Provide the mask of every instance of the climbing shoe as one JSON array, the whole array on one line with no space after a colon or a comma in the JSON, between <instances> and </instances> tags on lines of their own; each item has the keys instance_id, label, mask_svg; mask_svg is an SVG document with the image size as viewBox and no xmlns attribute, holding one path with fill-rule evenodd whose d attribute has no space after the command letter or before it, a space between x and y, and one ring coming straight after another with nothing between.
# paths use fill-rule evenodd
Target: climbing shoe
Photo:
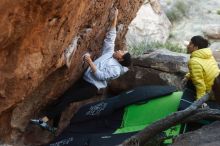
<instances>
[{"instance_id":1,"label":"climbing shoe","mask_svg":"<svg viewBox=\"0 0 220 146\"><path fill-rule=\"evenodd\" d=\"M33 124L37 125L42 128L49 131L50 132L54 134L56 132L57 128L49 126L48 124L41 119L32 119L29 121Z\"/></svg>"}]
</instances>

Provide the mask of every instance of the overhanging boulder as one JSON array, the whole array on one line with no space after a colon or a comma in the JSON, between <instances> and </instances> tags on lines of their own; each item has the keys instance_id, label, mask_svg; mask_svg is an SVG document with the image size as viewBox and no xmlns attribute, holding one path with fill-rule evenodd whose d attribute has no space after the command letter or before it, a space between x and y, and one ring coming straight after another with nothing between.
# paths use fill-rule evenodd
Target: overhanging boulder
<instances>
[{"instance_id":1,"label":"overhanging boulder","mask_svg":"<svg viewBox=\"0 0 220 146\"><path fill-rule=\"evenodd\" d=\"M188 70L187 66L187 62L189 58L189 55L181 53L177 53L164 49L160 49L155 51L148 54L145 54L135 58L133 58L133 66L130 71L118 79L115 80L111 82L109 89L112 93L118 93L125 90L131 89L137 86L146 85L170 85L175 86L179 89L182 89L181 80L185 74Z\"/></svg>"},{"instance_id":2,"label":"overhanging boulder","mask_svg":"<svg viewBox=\"0 0 220 146\"><path fill-rule=\"evenodd\" d=\"M144 2L141 0L134 0L130 1L124 0L109 1L103 0L96 1L86 0L74 0L70 1L64 0L1 0L0 5L0 15L1 19L0 28L0 56L1 60L0 65L0 140L9 143L23 143L23 132L27 130L26 127L30 118L38 114L39 110L43 108L48 103L55 99L59 96L82 75L83 71L81 57L86 51L92 51L95 56L99 55L100 50L109 22L109 12L112 7L117 7L119 10L119 24L120 28L118 32L117 43L117 48L123 48L125 35L129 24L136 14L140 6ZM65 67L58 66L58 62L60 61L60 57L64 50L70 46L75 41L74 53L71 66L69 70ZM40 142L36 140L35 143Z\"/></svg>"}]
</instances>

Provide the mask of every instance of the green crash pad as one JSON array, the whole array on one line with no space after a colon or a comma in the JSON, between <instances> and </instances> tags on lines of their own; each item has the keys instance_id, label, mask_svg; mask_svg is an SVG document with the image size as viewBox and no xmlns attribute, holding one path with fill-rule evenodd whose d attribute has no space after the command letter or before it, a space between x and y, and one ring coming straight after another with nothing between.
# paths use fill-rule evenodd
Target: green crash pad
<instances>
[{"instance_id":1,"label":"green crash pad","mask_svg":"<svg viewBox=\"0 0 220 146\"><path fill-rule=\"evenodd\" d=\"M120 128L115 131L115 134L121 133L125 133L139 131L143 129L154 122L167 116L172 113L177 111L180 101L181 95L182 97L182 92L175 92L171 94L166 96L153 99L145 103L142 103L131 105L125 108L125 111L123 117L123 121L120 127ZM165 131L165 132L168 137L178 135L180 131L180 125L177 125Z\"/></svg>"}]
</instances>

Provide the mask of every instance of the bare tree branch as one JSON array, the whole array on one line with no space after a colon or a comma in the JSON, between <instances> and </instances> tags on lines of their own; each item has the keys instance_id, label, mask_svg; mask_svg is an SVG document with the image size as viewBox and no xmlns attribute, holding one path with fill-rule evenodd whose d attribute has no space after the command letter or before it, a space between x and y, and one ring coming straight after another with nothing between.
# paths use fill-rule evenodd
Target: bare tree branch
<instances>
[{"instance_id":1,"label":"bare tree branch","mask_svg":"<svg viewBox=\"0 0 220 146\"><path fill-rule=\"evenodd\" d=\"M220 110L216 109L205 108L203 109L197 109L194 114L188 117L182 121L181 122L181 123L185 123L197 121L205 119L207 119L220 120Z\"/></svg>"}]
</instances>

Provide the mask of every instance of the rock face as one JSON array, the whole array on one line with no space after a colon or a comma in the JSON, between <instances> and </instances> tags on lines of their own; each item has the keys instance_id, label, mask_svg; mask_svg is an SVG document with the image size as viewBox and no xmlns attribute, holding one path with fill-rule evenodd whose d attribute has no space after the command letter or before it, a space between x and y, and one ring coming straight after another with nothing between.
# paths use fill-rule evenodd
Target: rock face
<instances>
[{"instance_id":1,"label":"rock face","mask_svg":"<svg viewBox=\"0 0 220 146\"><path fill-rule=\"evenodd\" d=\"M98 0L100 1L92 0L29 0L1 0L0 5L0 16L1 20L0 27L0 56L1 60L0 65L0 140L9 143L23 144L24 136L23 132L27 131L28 120L39 112L46 104L60 95L73 83L80 77L84 69L81 68L81 56L87 51L91 51L97 56L100 50L104 36L108 27L110 9L115 5L119 10L119 24L120 28L118 32L117 43L117 48L122 48L124 44L123 40L127 31L127 27L136 14L143 0L134 0L130 1L126 0ZM69 70L64 67L57 66L61 55L66 48L77 38L77 41L75 49L75 53L72 60L72 64Z\"/></svg>"},{"instance_id":2,"label":"rock face","mask_svg":"<svg viewBox=\"0 0 220 146\"><path fill-rule=\"evenodd\" d=\"M129 29L126 35L126 40L127 44L131 46L137 44L135 43L160 42L164 43L167 39L169 36L170 31L171 27L171 24L164 12L158 7L157 0L152 0L148 2L147 2L143 5L141 7L138 12L136 17L135 18L131 23L129 26Z\"/></svg>"},{"instance_id":3,"label":"rock face","mask_svg":"<svg viewBox=\"0 0 220 146\"><path fill-rule=\"evenodd\" d=\"M170 37L168 40L183 44L184 40L190 40L192 36L197 35L207 36L210 39L215 39L212 41L219 41L219 31L220 17L219 13L220 1L212 0L207 1L199 0L195 1L187 0L184 1L180 0L160 0L161 6L162 4L162 8L166 13L167 15L170 20L173 19L172 22L173 26L171 32Z\"/></svg>"},{"instance_id":4,"label":"rock face","mask_svg":"<svg viewBox=\"0 0 220 146\"><path fill-rule=\"evenodd\" d=\"M181 81L186 72L188 72L187 63L189 56L185 54L171 52L171 51L161 49L151 53L143 55L139 57L133 59L133 66L131 70L126 74L118 79L115 80L111 82L109 90L113 93L117 93L134 88L134 87L144 85L171 85L176 87L180 90L182 88Z\"/></svg>"},{"instance_id":5,"label":"rock face","mask_svg":"<svg viewBox=\"0 0 220 146\"><path fill-rule=\"evenodd\" d=\"M206 37L207 35L207 37L212 39L216 39L220 40L220 25L219 24L217 25L207 25L207 26L203 28L203 32Z\"/></svg>"},{"instance_id":6,"label":"rock face","mask_svg":"<svg viewBox=\"0 0 220 146\"><path fill-rule=\"evenodd\" d=\"M209 125L205 126L198 130L187 133L184 134L179 136L172 145L173 146L207 146L218 146L220 141L219 128L220 130L220 122L216 122Z\"/></svg>"}]
</instances>

